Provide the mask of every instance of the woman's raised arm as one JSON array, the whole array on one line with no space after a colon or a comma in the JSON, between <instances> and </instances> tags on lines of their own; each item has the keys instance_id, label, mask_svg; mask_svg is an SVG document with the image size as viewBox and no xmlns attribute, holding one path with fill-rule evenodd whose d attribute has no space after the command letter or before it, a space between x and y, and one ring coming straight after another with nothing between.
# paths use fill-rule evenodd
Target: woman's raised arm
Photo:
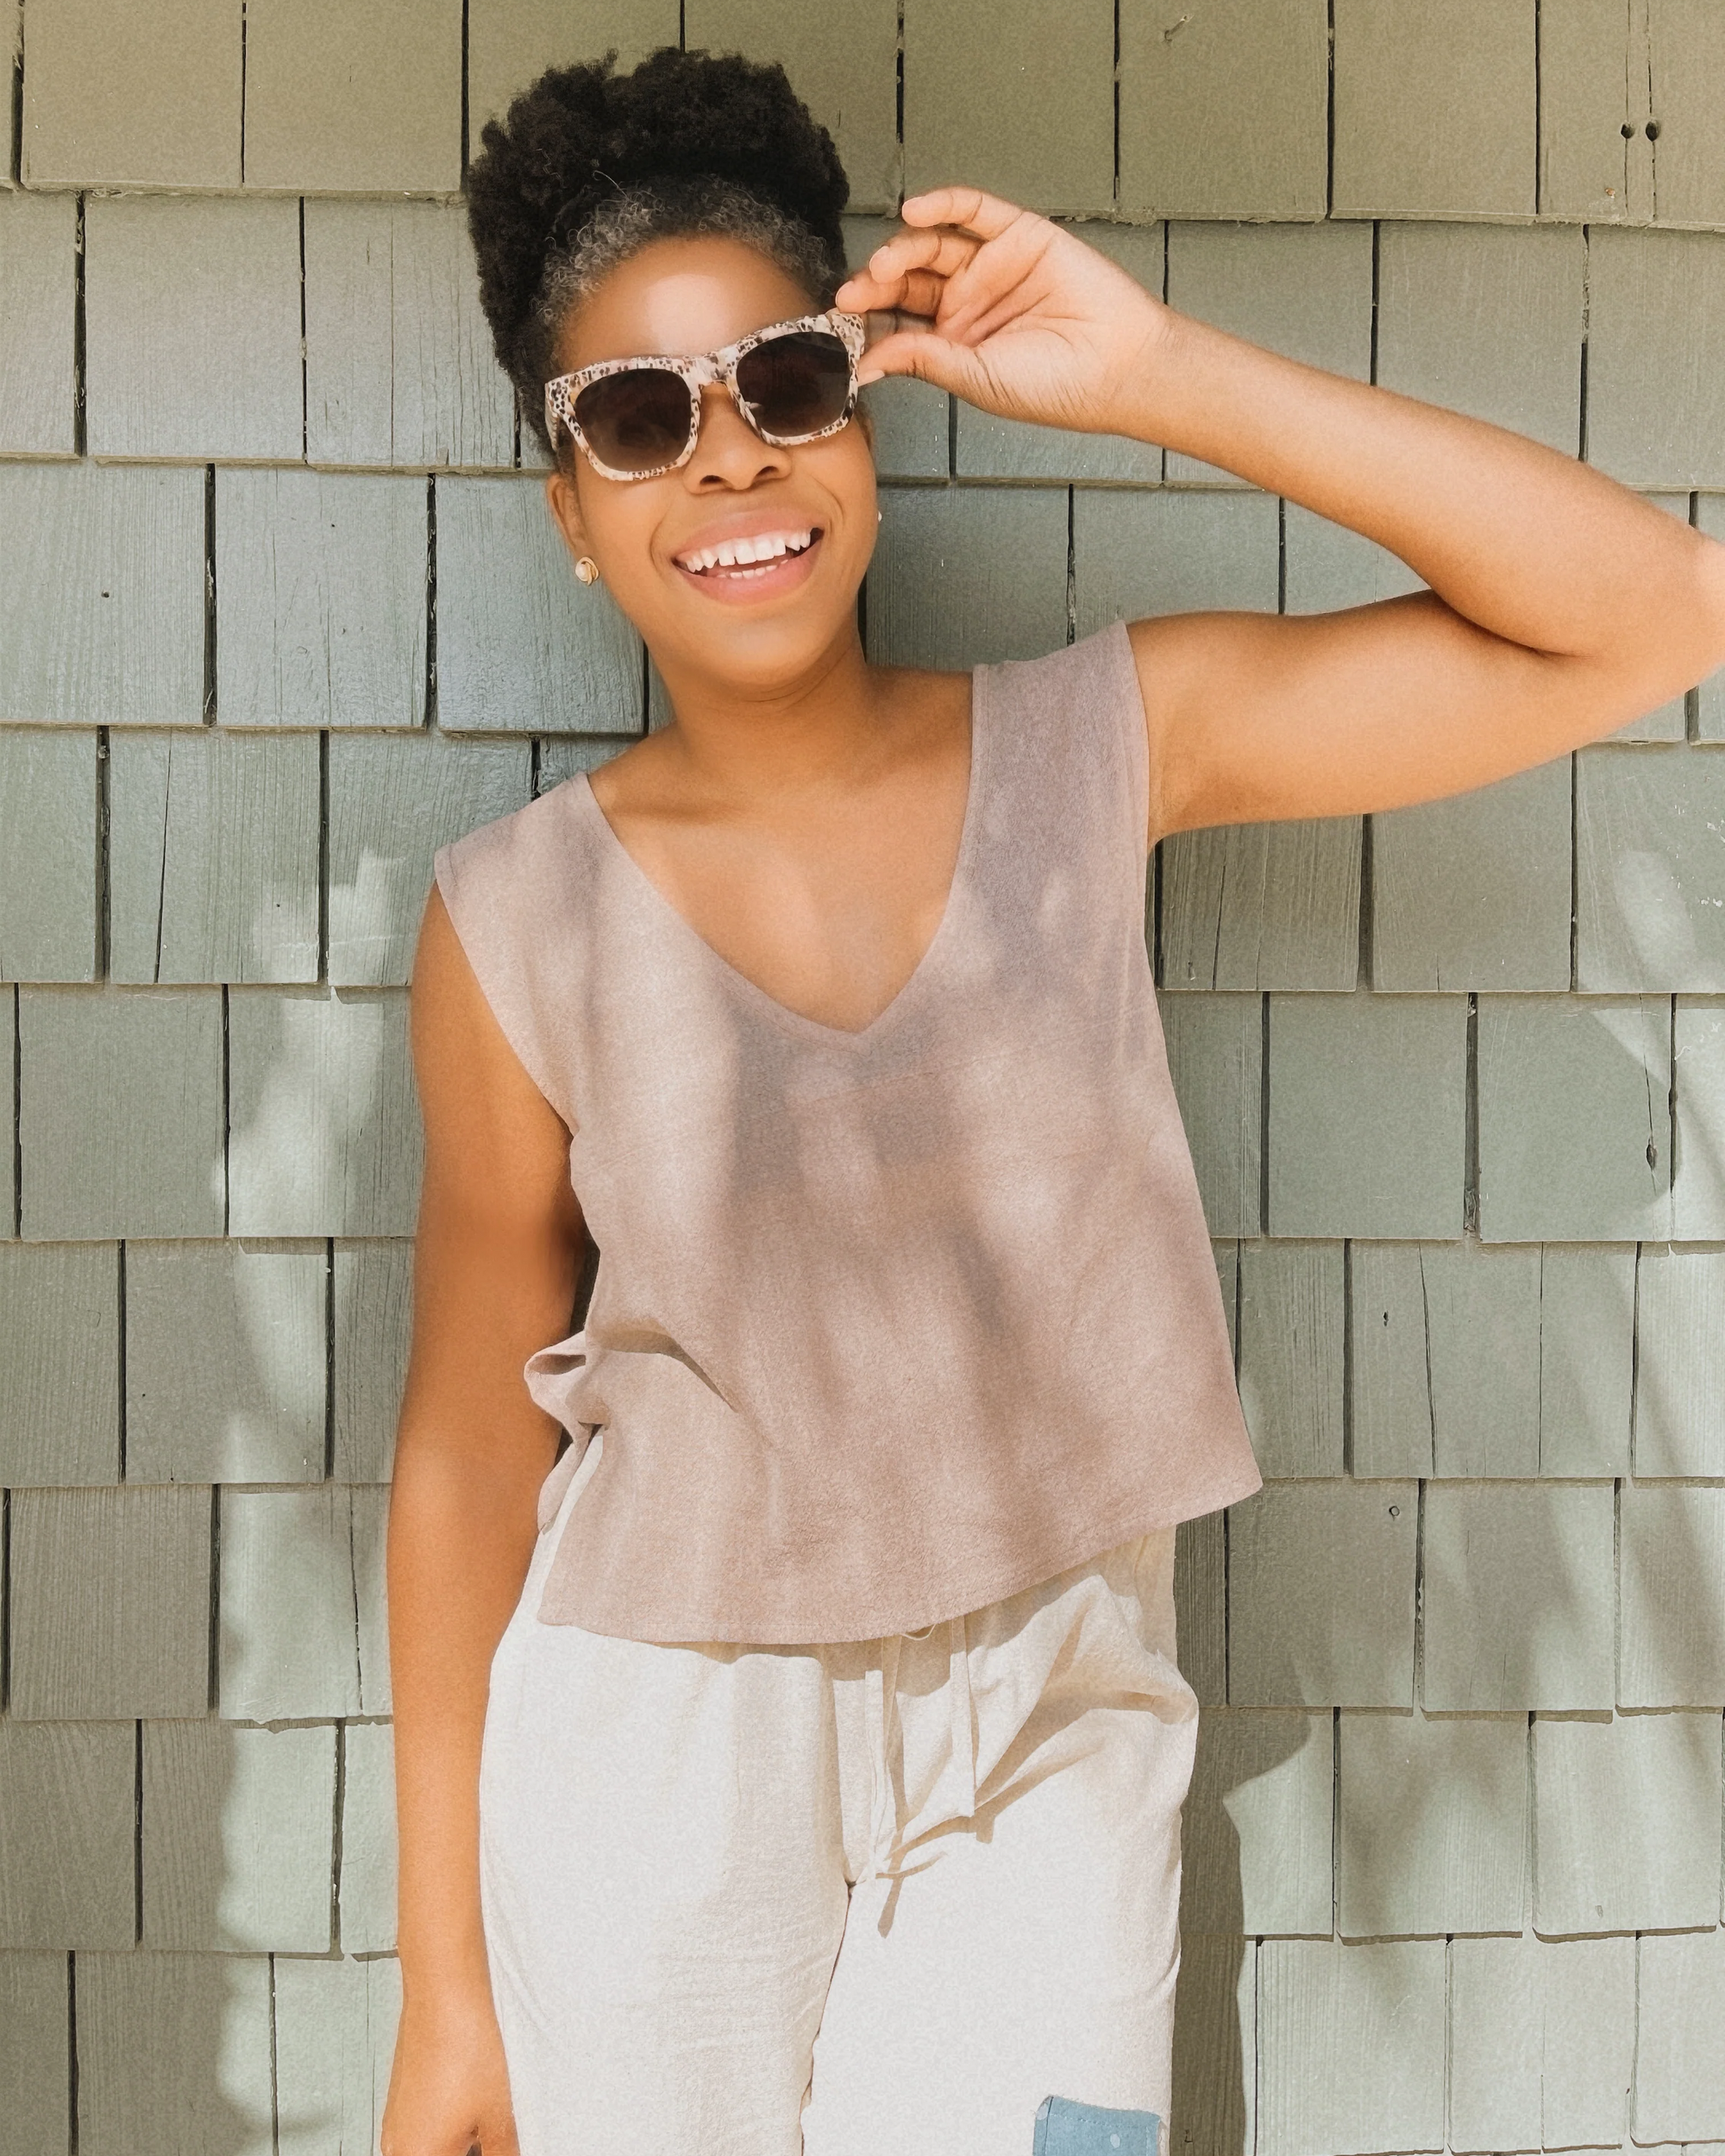
<instances>
[{"instance_id":1,"label":"woman's raised arm","mask_svg":"<svg viewBox=\"0 0 1725 2156\"><path fill-rule=\"evenodd\" d=\"M513 2156L507 2078L491 2000L479 1895L478 1777L491 1659L520 1595L536 1538L536 1495L555 1457L558 1428L529 1398L521 1375L528 1355L568 1330L586 1238L568 1175L568 1131L523 1069L489 1009L435 887L422 926L411 993L414 1062L425 1132L425 1168L416 1243L414 1338L398 1438L388 1530L388 1596L400 1860L398 1943L405 2005L381 2142L384 2156L463 2156L476 2140L486 2156Z\"/></svg>"},{"instance_id":2,"label":"woman's raised arm","mask_svg":"<svg viewBox=\"0 0 1725 2156\"><path fill-rule=\"evenodd\" d=\"M1406 561L1430 590L1339 612L1298 617L1221 611L1169 616L1132 625L1151 738L1151 839L1179 828L1248 820L1358 813L1467 791L1607 734L1725 665L1725 548L1590 467L1509 430L1283 358L1171 310L1068 231L973 189L947 188L906 202L906 224L840 292L840 304L932 316L932 329L894 334L868 354L867 373L914 373L1003 416L1141 438L1206 461L1372 538Z\"/></svg>"}]
</instances>

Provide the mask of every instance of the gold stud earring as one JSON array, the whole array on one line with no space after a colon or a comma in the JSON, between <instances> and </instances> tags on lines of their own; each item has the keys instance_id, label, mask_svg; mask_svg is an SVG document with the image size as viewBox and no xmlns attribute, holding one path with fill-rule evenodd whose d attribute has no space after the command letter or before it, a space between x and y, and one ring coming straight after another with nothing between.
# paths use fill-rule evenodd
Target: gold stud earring
<instances>
[{"instance_id":1,"label":"gold stud earring","mask_svg":"<svg viewBox=\"0 0 1725 2156\"><path fill-rule=\"evenodd\" d=\"M574 575L585 586L591 586L599 580L599 572L597 563L590 557L583 555L577 559L574 565Z\"/></svg>"}]
</instances>

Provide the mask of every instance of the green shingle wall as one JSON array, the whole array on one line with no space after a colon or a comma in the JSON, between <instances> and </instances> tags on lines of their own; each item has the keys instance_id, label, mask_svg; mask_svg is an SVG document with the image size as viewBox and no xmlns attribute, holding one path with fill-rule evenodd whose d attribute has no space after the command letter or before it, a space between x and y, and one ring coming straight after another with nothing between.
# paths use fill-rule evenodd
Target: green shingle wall
<instances>
[{"instance_id":1,"label":"green shingle wall","mask_svg":"<svg viewBox=\"0 0 1725 2156\"><path fill-rule=\"evenodd\" d=\"M571 584L481 320L455 188L482 125L543 65L676 39L783 59L849 160L859 259L906 185L971 178L1068 216L1174 304L1309 361L1471 411L1575 452L1725 536L1725 20L1711 0L1118 0L1046 11L1000 0L27 0L0 200L0 1070L16 1073L0 1151L0 1450L6 1608L0 1726L0 2156L349 2156L373 2147L398 2003L382 1528L409 1312L418 1140L403 1025L412 938L435 846L616 750L660 705L639 642L605 597ZM1468 796L1373 818L1183 834L1161 848L1146 920L1251 1432L1270 1482L1260 1498L1182 1532L1182 1657L1207 1707L1189 1820L1175 2148L1191 2156L1375 2156L1725 2144L1725 1930L1720 1927L1725 1536L1725 677L1596 745ZM998 423L913 384L874 393L887 518L865 615L875 655L951 665L1047 649L1126 613L1354 605L1416 581L1381 548L1181 454Z\"/></svg>"}]
</instances>

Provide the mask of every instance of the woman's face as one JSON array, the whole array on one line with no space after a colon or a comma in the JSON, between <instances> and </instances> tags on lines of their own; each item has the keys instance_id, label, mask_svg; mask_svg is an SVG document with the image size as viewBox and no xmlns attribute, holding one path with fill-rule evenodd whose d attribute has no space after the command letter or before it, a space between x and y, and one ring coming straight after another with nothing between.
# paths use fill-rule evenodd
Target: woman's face
<instances>
[{"instance_id":1,"label":"woman's face","mask_svg":"<svg viewBox=\"0 0 1725 2156\"><path fill-rule=\"evenodd\" d=\"M610 591L667 673L703 674L730 687L768 691L791 687L855 635L855 601L877 533L873 457L860 423L804 446L776 448L753 433L721 384L705 389L699 442L687 463L655 479L618 481L602 477L564 437L562 466L548 478L548 500L574 554L592 556ZM698 355L725 346L762 326L816 310L807 291L755 248L729 237L701 236L655 241L618 266L572 313L557 345L557 366L569 373L600 360L649 354ZM812 543L748 574L721 565L699 567L696 557L727 541L776 536Z\"/></svg>"}]
</instances>

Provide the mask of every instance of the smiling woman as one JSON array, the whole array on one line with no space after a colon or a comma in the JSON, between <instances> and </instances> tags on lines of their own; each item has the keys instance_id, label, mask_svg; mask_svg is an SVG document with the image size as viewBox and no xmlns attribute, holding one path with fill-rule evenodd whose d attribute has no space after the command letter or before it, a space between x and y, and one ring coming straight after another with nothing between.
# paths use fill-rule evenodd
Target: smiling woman
<instances>
[{"instance_id":1,"label":"smiling woman","mask_svg":"<svg viewBox=\"0 0 1725 2156\"><path fill-rule=\"evenodd\" d=\"M670 696L673 724L439 853L413 976L414 1050L427 1138L413 1343L389 1525L405 2001L384 2156L668 2147L756 2156L994 2156L1026 2147L1051 2096L1081 2122L1168 2117L1180 1844L1197 1704L1174 1658L1173 1531L1257 1488L1195 1171L1174 1097L1142 930L1147 853L1164 833L1220 821L1352 814L1472 788L1620 726L1725 658L1725 552L1603 478L1521 436L1282 359L1178 315L1067 230L969 187L907 200L903 230L844 278L838 160L777 68L666 50L622 77L609 62L549 73L486 133L468 189L486 308L524 411L553 456L546 499L584 583L601 580L644 639ZM881 524L859 385L915 373L1001 417L1137 437L1205 460L1389 545L1430 589L1329 617L1179 614L1112 628L1038 659L952 674L868 663L856 603ZM592 1247L599 1250L585 1326L569 1331Z\"/></svg>"}]
</instances>

